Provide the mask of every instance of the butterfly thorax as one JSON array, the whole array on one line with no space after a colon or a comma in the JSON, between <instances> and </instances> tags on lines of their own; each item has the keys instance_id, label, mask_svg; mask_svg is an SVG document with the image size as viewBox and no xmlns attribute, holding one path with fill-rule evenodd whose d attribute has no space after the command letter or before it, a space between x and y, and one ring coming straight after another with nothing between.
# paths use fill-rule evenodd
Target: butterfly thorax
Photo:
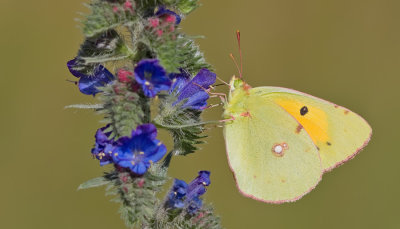
<instances>
[{"instance_id":1,"label":"butterfly thorax","mask_svg":"<svg viewBox=\"0 0 400 229\"><path fill-rule=\"evenodd\" d=\"M230 90L227 104L225 104L225 108L224 117L227 118L242 116L248 112L246 109L247 109L245 105L250 94L250 92L251 86L250 86L245 82L241 79L234 76L231 80L230 83Z\"/></svg>"}]
</instances>

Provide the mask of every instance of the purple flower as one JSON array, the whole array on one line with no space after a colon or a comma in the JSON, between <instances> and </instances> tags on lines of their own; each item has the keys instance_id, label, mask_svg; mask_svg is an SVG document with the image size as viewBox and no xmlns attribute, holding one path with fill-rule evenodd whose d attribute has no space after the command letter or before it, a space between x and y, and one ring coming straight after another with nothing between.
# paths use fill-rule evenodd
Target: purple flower
<instances>
[{"instance_id":1,"label":"purple flower","mask_svg":"<svg viewBox=\"0 0 400 229\"><path fill-rule=\"evenodd\" d=\"M198 175L188 186L185 181L175 179L174 184L171 190L168 195L166 203L166 207L171 209L178 208L185 208L188 213L194 215L202 206L202 201L200 198L206 191L206 186L210 185L210 171L200 171Z\"/></svg>"},{"instance_id":2,"label":"purple flower","mask_svg":"<svg viewBox=\"0 0 400 229\"><path fill-rule=\"evenodd\" d=\"M210 177L210 172L208 171L200 171L198 177L197 177L190 183L188 187L187 194L188 198L191 199L202 195L206 192L206 188L205 187L210 185L210 180L209 175Z\"/></svg>"},{"instance_id":3,"label":"purple flower","mask_svg":"<svg viewBox=\"0 0 400 229\"><path fill-rule=\"evenodd\" d=\"M100 165L102 166L113 162L112 159L111 154L114 149L114 141L109 139L110 133L110 132L105 133L104 130L108 128L109 126L108 124L108 126L98 129L95 135L95 146L91 151L94 157L95 157L100 161Z\"/></svg>"},{"instance_id":4,"label":"purple flower","mask_svg":"<svg viewBox=\"0 0 400 229\"><path fill-rule=\"evenodd\" d=\"M180 24L181 20L181 18L178 14L173 11L169 10L164 7L160 7L156 13L155 15L159 17L165 17L165 20L168 22L175 22L176 25Z\"/></svg>"},{"instance_id":5,"label":"purple flower","mask_svg":"<svg viewBox=\"0 0 400 229\"><path fill-rule=\"evenodd\" d=\"M186 203L188 213L193 215L194 214L202 207L202 201L199 197L205 193L206 191L206 186L209 186L211 182L209 177L211 172L207 171L199 171L198 176L188 185L185 203Z\"/></svg>"},{"instance_id":6,"label":"purple flower","mask_svg":"<svg viewBox=\"0 0 400 229\"><path fill-rule=\"evenodd\" d=\"M186 182L182 180L176 179L175 178L174 183L172 189L168 195L167 203L166 203L169 208L183 208L185 204L183 198L185 197L187 188L188 186Z\"/></svg>"},{"instance_id":7,"label":"purple flower","mask_svg":"<svg viewBox=\"0 0 400 229\"><path fill-rule=\"evenodd\" d=\"M80 78L79 81L78 86L80 91L84 94L90 95L94 95L101 91L97 87L102 87L114 80L114 75L107 70L104 66L100 65L95 68L93 73L90 75L77 70L77 68L79 65L77 58L74 59L67 62L67 66L72 75L76 76L74 77Z\"/></svg>"},{"instance_id":8,"label":"purple flower","mask_svg":"<svg viewBox=\"0 0 400 229\"><path fill-rule=\"evenodd\" d=\"M174 78L170 93L176 94L178 99L174 104L175 105L184 101L181 108L187 108L191 109L200 110L206 108L209 96L205 89L209 89L210 85L214 84L216 80L216 74L206 69L201 69L195 77L191 79L189 73L183 71L179 74L174 74Z\"/></svg>"},{"instance_id":9,"label":"purple flower","mask_svg":"<svg viewBox=\"0 0 400 229\"><path fill-rule=\"evenodd\" d=\"M156 127L152 124L145 124L137 127L135 131L134 129L130 137L123 137L116 141L116 146L112 154L112 158L115 164L119 165L121 167L130 169L134 173L140 175L144 174L148 169L152 163L161 160L167 151L166 146L156 139L157 133Z\"/></svg>"},{"instance_id":10,"label":"purple flower","mask_svg":"<svg viewBox=\"0 0 400 229\"><path fill-rule=\"evenodd\" d=\"M155 59L147 59L145 60L141 60L134 69L134 73L136 81L142 86L143 92L147 97L153 97L159 92L163 90L169 90L171 83L170 79L168 78L166 73L163 67L159 64L159 60Z\"/></svg>"}]
</instances>

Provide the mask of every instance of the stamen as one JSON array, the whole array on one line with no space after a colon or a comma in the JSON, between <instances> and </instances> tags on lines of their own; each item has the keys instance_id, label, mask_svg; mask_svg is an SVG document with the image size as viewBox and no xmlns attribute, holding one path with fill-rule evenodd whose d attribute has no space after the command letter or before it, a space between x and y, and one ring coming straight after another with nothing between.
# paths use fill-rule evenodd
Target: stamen
<instances>
[{"instance_id":1,"label":"stamen","mask_svg":"<svg viewBox=\"0 0 400 229\"><path fill-rule=\"evenodd\" d=\"M74 81L66 79L68 80L65 81L73 83L76 85L78 84L78 81Z\"/></svg>"}]
</instances>

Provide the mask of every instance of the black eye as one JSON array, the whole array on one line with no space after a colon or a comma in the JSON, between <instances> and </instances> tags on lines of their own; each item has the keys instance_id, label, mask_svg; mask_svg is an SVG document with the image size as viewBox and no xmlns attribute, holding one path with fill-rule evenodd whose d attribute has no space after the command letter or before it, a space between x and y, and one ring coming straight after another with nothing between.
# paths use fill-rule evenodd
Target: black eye
<instances>
[{"instance_id":1,"label":"black eye","mask_svg":"<svg viewBox=\"0 0 400 229\"><path fill-rule=\"evenodd\" d=\"M303 106L300 110L300 114L303 116L308 113L308 108L305 106Z\"/></svg>"}]
</instances>

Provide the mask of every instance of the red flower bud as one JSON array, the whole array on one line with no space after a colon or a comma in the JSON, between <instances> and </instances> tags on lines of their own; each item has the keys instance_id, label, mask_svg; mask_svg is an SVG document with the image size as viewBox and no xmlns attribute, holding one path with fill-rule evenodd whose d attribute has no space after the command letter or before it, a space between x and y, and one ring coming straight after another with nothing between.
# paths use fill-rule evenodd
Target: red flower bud
<instances>
[{"instance_id":1,"label":"red flower bud","mask_svg":"<svg viewBox=\"0 0 400 229\"><path fill-rule=\"evenodd\" d=\"M145 180L143 179L139 179L137 183L137 185L140 189L141 188L144 186Z\"/></svg>"},{"instance_id":2,"label":"red flower bud","mask_svg":"<svg viewBox=\"0 0 400 229\"><path fill-rule=\"evenodd\" d=\"M175 15L168 14L165 18L165 21L169 23L175 23L176 22L176 18Z\"/></svg>"},{"instance_id":3,"label":"red flower bud","mask_svg":"<svg viewBox=\"0 0 400 229\"><path fill-rule=\"evenodd\" d=\"M159 19L157 18L149 18L149 20L151 27L155 28L159 26Z\"/></svg>"},{"instance_id":4,"label":"red flower bud","mask_svg":"<svg viewBox=\"0 0 400 229\"><path fill-rule=\"evenodd\" d=\"M131 82L131 77L133 77L133 72L128 71L124 69L120 69L118 72L118 78L120 82L127 83Z\"/></svg>"}]
</instances>

